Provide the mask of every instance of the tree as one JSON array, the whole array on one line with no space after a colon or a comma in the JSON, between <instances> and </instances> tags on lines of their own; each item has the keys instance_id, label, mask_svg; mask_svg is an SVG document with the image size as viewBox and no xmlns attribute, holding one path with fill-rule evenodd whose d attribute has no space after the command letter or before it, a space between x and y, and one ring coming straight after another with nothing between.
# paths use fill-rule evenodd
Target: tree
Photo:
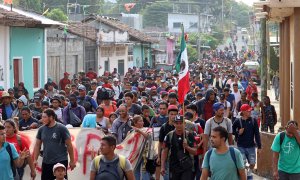
<instances>
[{"instance_id":1,"label":"tree","mask_svg":"<svg viewBox=\"0 0 300 180\"><path fill-rule=\"evenodd\" d=\"M193 45L188 44L187 46L187 50L189 63L191 63L197 61L198 59L197 49L192 46Z\"/></svg>"},{"instance_id":2,"label":"tree","mask_svg":"<svg viewBox=\"0 0 300 180\"><path fill-rule=\"evenodd\" d=\"M42 11L41 2L41 0L15 0L13 1L14 5L18 6L23 9L27 11L33 11L39 13Z\"/></svg>"},{"instance_id":3,"label":"tree","mask_svg":"<svg viewBox=\"0 0 300 180\"><path fill-rule=\"evenodd\" d=\"M168 18L168 13L172 12L172 6L167 2L156 2L146 7L144 11L142 12L143 16L143 21L144 27L159 27L164 28L167 26Z\"/></svg>"},{"instance_id":4,"label":"tree","mask_svg":"<svg viewBox=\"0 0 300 180\"><path fill-rule=\"evenodd\" d=\"M47 17L53 20L58 21L64 22L68 20L68 18L61 9L57 8L54 8L56 9L52 9L49 13L46 14L46 18Z\"/></svg>"},{"instance_id":5,"label":"tree","mask_svg":"<svg viewBox=\"0 0 300 180\"><path fill-rule=\"evenodd\" d=\"M270 47L270 69L274 72L278 71L279 69L279 58L276 54L274 48L275 47Z\"/></svg>"}]
</instances>

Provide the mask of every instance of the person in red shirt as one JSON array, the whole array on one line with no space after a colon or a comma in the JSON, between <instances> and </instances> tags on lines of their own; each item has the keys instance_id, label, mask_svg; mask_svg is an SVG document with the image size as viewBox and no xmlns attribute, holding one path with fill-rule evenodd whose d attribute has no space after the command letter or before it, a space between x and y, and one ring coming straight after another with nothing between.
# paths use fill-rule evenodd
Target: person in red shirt
<instances>
[{"instance_id":1,"label":"person in red shirt","mask_svg":"<svg viewBox=\"0 0 300 180\"><path fill-rule=\"evenodd\" d=\"M71 80L70 82L69 77L70 74L66 72L65 71L64 76L59 82L59 85L60 89L65 91L65 87L69 84L71 84Z\"/></svg>"},{"instance_id":2,"label":"person in red shirt","mask_svg":"<svg viewBox=\"0 0 300 180\"><path fill-rule=\"evenodd\" d=\"M247 93L247 98L250 102L252 99L252 93L258 93L257 86L255 85L253 80L251 79L249 79L249 84L245 92Z\"/></svg>"},{"instance_id":3,"label":"person in red shirt","mask_svg":"<svg viewBox=\"0 0 300 180\"><path fill-rule=\"evenodd\" d=\"M18 153L25 150L29 150L30 147L29 142L25 137L19 134L18 133L18 129L14 121L9 119L7 120L6 120L4 124L6 132L6 141L10 143L14 144L15 147ZM28 162L31 172L31 177L34 179L36 176L35 166L34 165L31 156L28 156L25 161L23 166L21 168L17 168L17 173L19 177L20 180L22 180L24 174L24 170Z\"/></svg>"},{"instance_id":4,"label":"person in red shirt","mask_svg":"<svg viewBox=\"0 0 300 180\"><path fill-rule=\"evenodd\" d=\"M113 88L111 84L109 83L108 78L109 77L103 77L104 85L103 83L102 87L111 89L112 91L113 89Z\"/></svg>"},{"instance_id":5,"label":"person in red shirt","mask_svg":"<svg viewBox=\"0 0 300 180\"><path fill-rule=\"evenodd\" d=\"M94 69L90 68L89 69L89 70L86 74L86 78L87 76L90 80L97 79L97 73L92 70Z\"/></svg>"}]
</instances>

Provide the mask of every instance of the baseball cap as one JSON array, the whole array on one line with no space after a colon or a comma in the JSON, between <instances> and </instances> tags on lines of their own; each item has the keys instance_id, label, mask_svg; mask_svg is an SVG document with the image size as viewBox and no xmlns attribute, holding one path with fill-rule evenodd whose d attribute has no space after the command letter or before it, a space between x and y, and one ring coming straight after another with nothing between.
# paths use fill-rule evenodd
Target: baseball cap
<instances>
[{"instance_id":1,"label":"baseball cap","mask_svg":"<svg viewBox=\"0 0 300 180\"><path fill-rule=\"evenodd\" d=\"M114 82L119 82L119 79L118 78L114 78L113 81Z\"/></svg>"},{"instance_id":2,"label":"baseball cap","mask_svg":"<svg viewBox=\"0 0 300 180\"><path fill-rule=\"evenodd\" d=\"M64 72L64 75L71 75L67 72Z\"/></svg>"},{"instance_id":3,"label":"baseball cap","mask_svg":"<svg viewBox=\"0 0 300 180\"><path fill-rule=\"evenodd\" d=\"M33 99L37 100L41 100L41 94L39 93L35 93L34 98Z\"/></svg>"},{"instance_id":4,"label":"baseball cap","mask_svg":"<svg viewBox=\"0 0 300 180\"><path fill-rule=\"evenodd\" d=\"M189 120L193 119L193 114L190 112L185 112L184 116L185 118L185 119Z\"/></svg>"},{"instance_id":5,"label":"baseball cap","mask_svg":"<svg viewBox=\"0 0 300 180\"><path fill-rule=\"evenodd\" d=\"M224 105L222 103L216 102L218 103L214 103L213 106L213 110L216 111L217 111L222 108L224 109Z\"/></svg>"},{"instance_id":6,"label":"baseball cap","mask_svg":"<svg viewBox=\"0 0 300 180\"><path fill-rule=\"evenodd\" d=\"M2 94L2 98L6 97L10 98L11 97L9 93L7 91L3 91Z\"/></svg>"},{"instance_id":7,"label":"baseball cap","mask_svg":"<svg viewBox=\"0 0 300 180\"><path fill-rule=\"evenodd\" d=\"M182 116L179 115L175 117L174 122L183 122L183 116Z\"/></svg>"},{"instance_id":8,"label":"baseball cap","mask_svg":"<svg viewBox=\"0 0 300 180\"><path fill-rule=\"evenodd\" d=\"M169 105L168 107L168 111L170 111L174 110L178 111L178 107L175 105Z\"/></svg>"},{"instance_id":9,"label":"baseball cap","mask_svg":"<svg viewBox=\"0 0 300 180\"><path fill-rule=\"evenodd\" d=\"M58 163L54 165L53 168L53 173L54 173L56 169L61 167L62 169L63 167L65 171L66 169L66 167L62 164L60 163Z\"/></svg>"},{"instance_id":10,"label":"baseball cap","mask_svg":"<svg viewBox=\"0 0 300 180\"><path fill-rule=\"evenodd\" d=\"M252 107L251 106L247 104L243 104L240 109L242 111L252 111Z\"/></svg>"},{"instance_id":11,"label":"baseball cap","mask_svg":"<svg viewBox=\"0 0 300 180\"><path fill-rule=\"evenodd\" d=\"M80 85L78 88L78 90L84 90L85 92L86 88L84 85Z\"/></svg>"}]
</instances>

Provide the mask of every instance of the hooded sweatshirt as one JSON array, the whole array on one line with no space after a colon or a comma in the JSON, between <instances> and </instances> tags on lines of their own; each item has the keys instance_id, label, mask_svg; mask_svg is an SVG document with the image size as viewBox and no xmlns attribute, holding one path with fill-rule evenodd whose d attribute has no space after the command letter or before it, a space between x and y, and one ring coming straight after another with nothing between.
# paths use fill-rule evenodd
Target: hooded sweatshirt
<instances>
[{"instance_id":1,"label":"hooded sweatshirt","mask_svg":"<svg viewBox=\"0 0 300 180\"><path fill-rule=\"evenodd\" d=\"M200 116L204 114L205 112L204 108L206 103L209 101L210 94L212 93L216 94L215 93L212 89L208 89L206 93L204 98L203 98L197 102L196 103L197 108L198 112L197 111L198 115L199 116ZM212 103L213 104L217 102L216 95L215 98Z\"/></svg>"}]
</instances>

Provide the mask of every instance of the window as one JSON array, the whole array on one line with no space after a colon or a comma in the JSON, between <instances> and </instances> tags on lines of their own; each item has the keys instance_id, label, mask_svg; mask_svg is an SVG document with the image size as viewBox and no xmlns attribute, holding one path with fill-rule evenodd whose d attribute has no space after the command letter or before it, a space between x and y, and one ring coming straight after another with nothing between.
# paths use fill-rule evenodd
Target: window
<instances>
[{"instance_id":1,"label":"window","mask_svg":"<svg viewBox=\"0 0 300 180\"><path fill-rule=\"evenodd\" d=\"M13 60L13 69L14 81L14 85L17 86L18 86L19 83L23 80L22 65L22 59L18 58L14 59Z\"/></svg>"},{"instance_id":2,"label":"window","mask_svg":"<svg viewBox=\"0 0 300 180\"><path fill-rule=\"evenodd\" d=\"M128 61L133 61L133 55L128 55Z\"/></svg>"},{"instance_id":3,"label":"window","mask_svg":"<svg viewBox=\"0 0 300 180\"><path fill-rule=\"evenodd\" d=\"M114 51L113 47L102 47L101 50L101 57L109 57L113 55L113 51Z\"/></svg>"},{"instance_id":4,"label":"window","mask_svg":"<svg viewBox=\"0 0 300 180\"><path fill-rule=\"evenodd\" d=\"M174 22L173 24L173 28L180 28L182 23L180 22Z\"/></svg>"},{"instance_id":5,"label":"window","mask_svg":"<svg viewBox=\"0 0 300 180\"><path fill-rule=\"evenodd\" d=\"M124 56L125 54L125 47L116 47L116 56Z\"/></svg>"},{"instance_id":6,"label":"window","mask_svg":"<svg viewBox=\"0 0 300 180\"><path fill-rule=\"evenodd\" d=\"M118 71L120 75L124 75L124 71L125 73L124 68L124 60L118 60Z\"/></svg>"},{"instance_id":7,"label":"window","mask_svg":"<svg viewBox=\"0 0 300 180\"><path fill-rule=\"evenodd\" d=\"M39 63L40 59L38 58L33 58L33 82L34 88L38 88L39 86L39 80L40 82L39 78L40 70L39 66L40 62Z\"/></svg>"},{"instance_id":8,"label":"window","mask_svg":"<svg viewBox=\"0 0 300 180\"><path fill-rule=\"evenodd\" d=\"M109 71L109 59L105 61L104 68L105 71Z\"/></svg>"},{"instance_id":9,"label":"window","mask_svg":"<svg viewBox=\"0 0 300 180\"><path fill-rule=\"evenodd\" d=\"M198 23L196 22L190 22L190 24L189 28L198 28Z\"/></svg>"}]
</instances>

